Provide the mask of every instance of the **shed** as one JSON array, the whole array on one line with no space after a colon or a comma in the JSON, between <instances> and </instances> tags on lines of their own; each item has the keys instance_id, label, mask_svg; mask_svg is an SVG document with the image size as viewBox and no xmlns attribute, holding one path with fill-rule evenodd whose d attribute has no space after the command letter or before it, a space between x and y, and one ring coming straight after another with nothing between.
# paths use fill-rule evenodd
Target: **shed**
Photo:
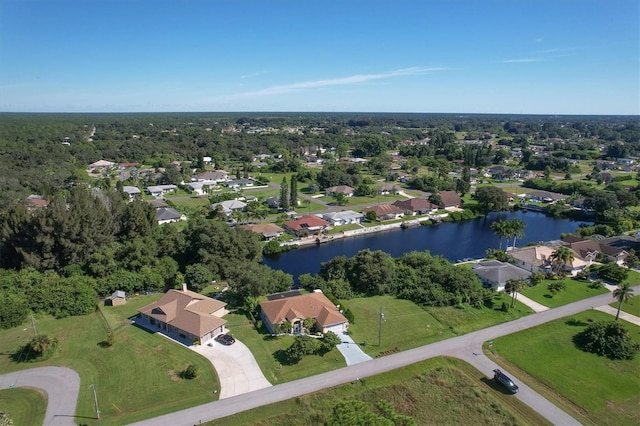
<instances>
[{"instance_id":1,"label":"shed","mask_svg":"<svg viewBox=\"0 0 640 426\"><path fill-rule=\"evenodd\" d=\"M126 295L124 291L119 290L112 293L112 295L104 302L108 302L106 304L113 306L117 306L124 305L126 302Z\"/></svg>"}]
</instances>

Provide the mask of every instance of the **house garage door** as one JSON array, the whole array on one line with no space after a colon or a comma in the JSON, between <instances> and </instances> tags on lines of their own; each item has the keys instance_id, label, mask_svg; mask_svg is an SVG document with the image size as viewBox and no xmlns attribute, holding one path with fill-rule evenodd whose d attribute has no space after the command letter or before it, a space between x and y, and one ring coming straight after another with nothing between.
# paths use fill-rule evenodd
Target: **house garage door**
<instances>
[{"instance_id":1,"label":"house garage door","mask_svg":"<svg viewBox=\"0 0 640 426\"><path fill-rule=\"evenodd\" d=\"M326 331L331 331L340 336L344 330L344 324L338 324L340 325L335 325L327 327L326 326Z\"/></svg>"}]
</instances>

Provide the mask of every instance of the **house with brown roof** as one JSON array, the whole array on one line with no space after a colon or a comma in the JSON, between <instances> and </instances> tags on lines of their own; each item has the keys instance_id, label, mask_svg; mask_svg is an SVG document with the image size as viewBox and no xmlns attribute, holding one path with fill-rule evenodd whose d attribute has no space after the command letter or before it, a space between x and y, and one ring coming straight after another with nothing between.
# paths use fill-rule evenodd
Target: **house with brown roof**
<instances>
[{"instance_id":1,"label":"house with brown roof","mask_svg":"<svg viewBox=\"0 0 640 426\"><path fill-rule=\"evenodd\" d=\"M347 330L349 325L348 321L335 305L319 290L316 290L312 293L276 299L260 303L261 311L261 318L263 323L272 334L276 334L276 327L281 324L287 321L291 324L291 333L298 334L304 332L303 321L308 318L312 318L315 322L315 327L323 333L331 331L339 335L343 332Z\"/></svg>"},{"instance_id":2,"label":"house with brown roof","mask_svg":"<svg viewBox=\"0 0 640 426\"><path fill-rule=\"evenodd\" d=\"M439 194L442 201L442 207L445 209L454 209L462 207L462 200L458 194L454 191L441 191Z\"/></svg>"},{"instance_id":3,"label":"house with brown roof","mask_svg":"<svg viewBox=\"0 0 640 426\"><path fill-rule=\"evenodd\" d=\"M411 199L399 200L395 201L392 205L396 206L404 211L405 215L419 215L433 213L437 211L439 207L436 205L425 199L419 198L409 198Z\"/></svg>"},{"instance_id":4,"label":"house with brown roof","mask_svg":"<svg viewBox=\"0 0 640 426\"><path fill-rule=\"evenodd\" d=\"M371 211L375 212L378 219L382 221L396 219L400 218L404 216L404 211L396 206L391 204L380 204L378 205L364 208L362 211L366 215L367 212Z\"/></svg>"},{"instance_id":5,"label":"house with brown roof","mask_svg":"<svg viewBox=\"0 0 640 426\"><path fill-rule=\"evenodd\" d=\"M240 228L246 229L255 233L261 234L263 239L267 241L278 238L285 232L283 228L275 224L269 223L262 223L258 224L249 224L240 226Z\"/></svg>"},{"instance_id":6,"label":"house with brown roof","mask_svg":"<svg viewBox=\"0 0 640 426\"><path fill-rule=\"evenodd\" d=\"M620 245L621 240L615 238L604 240L598 240L586 239L572 235L568 235L563 238L563 243L573 250L583 259L590 263L596 260L600 256L619 265L623 264L628 255L628 251L634 244L625 244L624 239Z\"/></svg>"},{"instance_id":7,"label":"house with brown roof","mask_svg":"<svg viewBox=\"0 0 640 426\"><path fill-rule=\"evenodd\" d=\"M345 195L345 196L349 197L353 196L355 192L354 188L344 185L338 185L340 186L335 186L324 189L327 196L335 196L335 195L340 193Z\"/></svg>"},{"instance_id":8,"label":"house with brown roof","mask_svg":"<svg viewBox=\"0 0 640 426\"><path fill-rule=\"evenodd\" d=\"M311 235L317 235L323 232L331 223L316 216L306 215L291 221L284 222L283 227L285 230L299 237L303 237Z\"/></svg>"},{"instance_id":9,"label":"house with brown roof","mask_svg":"<svg viewBox=\"0 0 640 426\"><path fill-rule=\"evenodd\" d=\"M510 250L508 253L514 260L515 265L528 271L533 272L550 273L553 269L553 261L552 256L557 248L544 245L537 245ZM578 254L574 252L574 260L569 264L565 265L563 269L570 274L574 274L580 271L591 263L581 258Z\"/></svg>"},{"instance_id":10,"label":"house with brown roof","mask_svg":"<svg viewBox=\"0 0 640 426\"><path fill-rule=\"evenodd\" d=\"M136 323L153 331L157 331L183 342L200 344L209 340L222 333L226 322L222 317L228 312L225 307L226 303L207 297L195 292L188 290L184 283L181 290L170 289L159 301L145 306L138 310L139 314L139 319Z\"/></svg>"}]
</instances>

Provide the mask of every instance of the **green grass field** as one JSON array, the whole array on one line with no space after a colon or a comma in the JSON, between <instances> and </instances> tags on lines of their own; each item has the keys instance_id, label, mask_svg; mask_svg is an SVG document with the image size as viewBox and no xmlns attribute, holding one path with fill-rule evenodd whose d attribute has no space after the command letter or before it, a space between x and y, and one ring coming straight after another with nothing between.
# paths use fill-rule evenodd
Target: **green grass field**
<instances>
[{"instance_id":1,"label":"green grass field","mask_svg":"<svg viewBox=\"0 0 640 426\"><path fill-rule=\"evenodd\" d=\"M140 307L158 299L159 295L134 297L124 306L102 308L108 321L115 330L115 346L108 348L103 345L108 332L97 314L58 320L46 317L37 319L37 329L39 333L58 338L60 342L54 355L46 361L29 363L17 363L11 359L11 355L30 338L30 331L23 331L22 327L0 331L0 373L48 365L69 367L77 371L81 378L81 388L76 415L93 417L95 408L92 392L87 390L90 383L95 383L100 400L101 424L124 424L212 401L218 397L212 392L220 387L212 365L205 358L159 335L152 334L129 323L128 319ZM189 363L198 367L200 375L197 379L189 381L178 378L177 373L185 368ZM88 424L98 424L98 421L84 420Z\"/></svg>"},{"instance_id":2,"label":"green grass field","mask_svg":"<svg viewBox=\"0 0 640 426\"><path fill-rule=\"evenodd\" d=\"M15 426L26 425L39 425L43 424L47 403L47 395L32 389L16 387L15 388L0 390L0 411L5 411Z\"/></svg>"},{"instance_id":3,"label":"green grass field","mask_svg":"<svg viewBox=\"0 0 640 426\"><path fill-rule=\"evenodd\" d=\"M206 424L213 425L267 425L300 426L325 424L335 405L344 400L356 400L364 402L376 413L375 405L382 400L389 401L396 413L411 416L418 425L490 424L495 425L548 425L547 421L519 400L505 393L481 373L462 361L445 358L435 358L396 370L286 401L254 409Z\"/></svg>"},{"instance_id":4,"label":"green grass field","mask_svg":"<svg viewBox=\"0 0 640 426\"><path fill-rule=\"evenodd\" d=\"M543 305L551 308L561 306L573 302L608 292L606 288L602 287L594 289L589 286L589 283L568 278L562 280L566 287L565 289L554 295L546 288L548 284L554 282L554 280L544 280L537 285L532 287L528 287L523 290L522 294Z\"/></svg>"},{"instance_id":5,"label":"green grass field","mask_svg":"<svg viewBox=\"0 0 640 426\"><path fill-rule=\"evenodd\" d=\"M612 321L611 315L594 310L590 310L568 318L564 318L518 333L493 340L492 350L500 363L504 362L511 371L546 396L559 406L563 407L579 421L585 424L610 425L631 425L640 423L640 364L637 359L632 361L614 361L580 350L574 345L573 337L584 329L591 321ZM640 327L627 325L635 341L640 343ZM535 381L540 382L537 387Z\"/></svg>"},{"instance_id":6,"label":"green grass field","mask_svg":"<svg viewBox=\"0 0 640 426\"><path fill-rule=\"evenodd\" d=\"M391 296L379 296L344 300L343 306L350 309L355 314L355 322L350 325L350 333L354 341L361 344L364 351L373 357L377 356L382 352L409 349L431 343L518 318L532 312L526 306L519 304L507 314L499 310L503 300L509 301L509 295L499 294L489 302L494 306L478 309L467 306L462 308L448 307L429 307L423 308L410 301L398 299ZM381 344L378 346L378 337L380 330L380 307L383 311L385 319L382 323Z\"/></svg>"},{"instance_id":7,"label":"green grass field","mask_svg":"<svg viewBox=\"0 0 640 426\"><path fill-rule=\"evenodd\" d=\"M249 347L266 378L273 384L282 383L322 373L346 366L346 361L336 348L323 356L310 355L306 357L297 364L287 365L280 351L285 350L293 343L294 337L290 336L273 337L263 328L259 334L245 315L230 313L225 316L228 322L226 326L232 335Z\"/></svg>"},{"instance_id":8,"label":"green grass field","mask_svg":"<svg viewBox=\"0 0 640 426\"><path fill-rule=\"evenodd\" d=\"M633 295L635 296L624 302L621 310L624 312L640 317L640 295ZM619 304L617 301L609 305L617 309Z\"/></svg>"}]
</instances>

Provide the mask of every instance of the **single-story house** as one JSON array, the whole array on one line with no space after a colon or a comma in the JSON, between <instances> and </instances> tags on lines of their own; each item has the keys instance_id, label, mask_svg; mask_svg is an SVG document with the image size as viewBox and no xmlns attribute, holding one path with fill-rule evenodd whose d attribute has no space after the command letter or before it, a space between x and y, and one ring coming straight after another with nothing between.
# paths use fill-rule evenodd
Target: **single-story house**
<instances>
[{"instance_id":1,"label":"single-story house","mask_svg":"<svg viewBox=\"0 0 640 426\"><path fill-rule=\"evenodd\" d=\"M198 195L203 195L207 193L207 189L214 187L217 187L218 183L212 180L202 181L190 182L188 185L191 191Z\"/></svg>"},{"instance_id":2,"label":"single-story house","mask_svg":"<svg viewBox=\"0 0 640 426\"><path fill-rule=\"evenodd\" d=\"M528 271L533 272L549 273L553 271L553 261L551 257L557 248L544 245L537 245L510 250L508 254L515 259L515 265ZM583 259L574 251L574 259L571 264L567 264L563 269L568 273L575 274L583 269L591 263Z\"/></svg>"},{"instance_id":3,"label":"single-story house","mask_svg":"<svg viewBox=\"0 0 640 426\"><path fill-rule=\"evenodd\" d=\"M241 201L237 200L226 200L221 202L212 204L211 207L214 211L221 207L223 213L227 215L237 212L244 211L246 208L247 204Z\"/></svg>"},{"instance_id":4,"label":"single-story house","mask_svg":"<svg viewBox=\"0 0 640 426\"><path fill-rule=\"evenodd\" d=\"M401 209L391 204L380 204L378 205L364 208L362 212L366 215L367 212L371 211L375 212L378 219L382 221L387 220L398 219L404 216L404 211Z\"/></svg>"},{"instance_id":5,"label":"single-story house","mask_svg":"<svg viewBox=\"0 0 640 426\"><path fill-rule=\"evenodd\" d=\"M154 199L152 200L146 200L146 202L150 204L157 209L159 208L168 207L168 205L164 199Z\"/></svg>"},{"instance_id":6,"label":"single-story house","mask_svg":"<svg viewBox=\"0 0 640 426\"><path fill-rule=\"evenodd\" d=\"M123 291L118 290L118 291L113 292L111 296L105 300L105 304L112 306L120 306L125 304L126 302L126 293Z\"/></svg>"},{"instance_id":7,"label":"single-story house","mask_svg":"<svg viewBox=\"0 0 640 426\"><path fill-rule=\"evenodd\" d=\"M345 185L338 185L340 186L335 186L324 189L327 196L335 196L335 195L340 193L346 195L344 196L350 197L354 195L355 191L353 188Z\"/></svg>"},{"instance_id":8,"label":"single-story house","mask_svg":"<svg viewBox=\"0 0 640 426\"><path fill-rule=\"evenodd\" d=\"M628 241L622 240L618 237L604 240L595 240L578 237L572 235L568 235L563 238L563 243L573 250L583 259L590 263L596 260L596 256L600 255L607 259L620 265L623 264L628 255L628 250L636 244L627 244Z\"/></svg>"},{"instance_id":9,"label":"single-story house","mask_svg":"<svg viewBox=\"0 0 640 426\"><path fill-rule=\"evenodd\" d=\"M222 171L218 170L219 171L207 171L196 175L191 179L197 182L203 182L212 181L218 183L224 182L228 180L228 174L226 171Z\"/></svg>"},{"instance_id":10,"label":"single-story house","mask_svg":"<svg viewBox=\"0 0 640 426\"><path fill-rule=\"evenodd\" d=\"M253 187L255 183L254 182L253 180L247 179L237 179L233 180L230 180L223 183L224 186L229 188L238 189L248 187Z\"/></svg>"},{"instance_id":11,"label":"single-story house","mask_svg":"<svg viewBox=\"0 0 640 426\"><path fill-rule=\"evenodd\" d=\"M288 221L283 224L284 229L298 237L302 237L312 235L317 235L323 232L331 223L316 216L306 215L291 221Z\"/></svg>"},{"instance_id":12,"label":"single-story house","mask_svg":"<svg viewBox=\"0 0 640 426\"><path fill-rule=\"evenodd\" d=\"M278 196L274 196L267 198L264 202L266 203L268 207L275 209L279 209L280 207L280 197Z\"/></svg>"},{"instance_id":13,"label":"single-story house","mask_svg":"<svg viewBox=\"0 0 640 426\"><path fill-rule=\"evenodd\" d=\"M437 211L439 207L436 205L425 199L419 198L409 198L411 199L399 200L395 201L392 205L396 206L404 211L405 215L419 215L433 213Z\"/></svg>"},{"instance_id":14,"label":"single-story house","mask_svg":"<svg viewBox=\"0 0 640 426\"><path fill-rule=\"evenodd\" d=\"M49 203L49 202L40 195L32 194L27 197L27 209L31 210L39 208L44 208L48 207Z\"/></svg>"},{"instance_id":15,"label":"single-story house","mask_svg":"<svg viewBox=\"0 0 640 426\"><path fill-rule=\"evenodd\" d=\"M261 234L264 240L268 241L279 238L284 232L284 229L279 226L275 224L269 223L261 223L259 224L249 224L240 226L240 228L246 229L256 233Z\"/></svg>"},{"instance_id":16,"label":"single-story house","mask_svg":"<svg viewBox=\"0 0 640 426\"><path fill-rule=\"evenodd\" d=\"M350 210L335 212L329 212L322 215L323 219L329 221L332 225L337 226L348 224L358 224L363 222L364 218L364 214L360 213Z\"/></svg>"},{"instance_id":17,"label":"single-story house","mask_svg":"<svg viewBox=\"0 0 640 426\"><path fill-rule=\"evenodd\" d=\"M195 292L188 290L186 284L182 284L182 290L171 289L158 301L145 306L138 310L141 321L136 323L152 330L158 330L168 335L173 336L182 341L203 343L215 337L223 332L226 321L222 317L228 312L225 307L226 303L207 297Z\"/></svg>"},{"instance_id":18,"label":"single-story house","mask_svg":"<svg viewBox=\"0 0 640 426\"><path fill-rule=\"evenodd\" d=\"M176 210L172 208L168 207L162 207L156 209L156 219L160 225L168 223L176 222L180 221L187 220L187 217Z\"/></svg>"},{"instance_id":19,"label":"single-story house","mask_svg":"<svg viewBox=\"0 0 640 426\"><path fill-rule=\"evenodd\" d=\"M141 194L141 193L140 189L134 186L123 186L122 188L124 193L128 195L129 199L133 200L138 198Z\"/></svg>"},{"instance_id":20,"label":"single-story house","mask_svg":"<svg viewBox=\"0 0 640 426\"><path fill-rule=\"evenodd\" d=\"M96 170L110 168L114 166L115 164L116 163L105 160L99 160L95 162L90 164L89 164L88 168L91 172Z\"/></svg>"},{"instance_id":21,"label":"single-story house","mask_svg":"<svg viewBox=\"0 0 640 426\"><path fill-rule=\"evenodd\" d=\"M397 185L389 184L384 184L376 190L377 194L382 195L397 194L400 190L400 189Z\"/></svg>"},{"instance_id":22,"label":"single-story house","mask_svg":"<svg viewBox=\"0 0 640 426\"><path fill-rule=\"evenodd\" d=\"M486 288L492 288L498 291L504 291L507 281L513 279L517 280L530 278L531 272L528 271L511 264L502 262L495 260L490 260L477 263L472 266L472 270L480 279Z\"/></svg>"},{"instance_id":23,"label":"single-story house","mask_svg":"<svg viewBox=\"0 0 640 426\"><path fill-rule=\"evenodd\" d=\"M146 189L149 194L154 196L158 198L162 196L166 193L172 192L177 190L177 186L172 184L168 184L170 185L166 185L148 186Z\"/></svg>"},{"instance_id":24,"label":"single-story house","mask_svg":"<svg viewBox=\"0 0 640 426\"><path fill-rule=\"evenodd\" d=\"M442 207L445 209L454 209L461 208L462 204L462 200L458 194L454 191L441 191L439 194L442 201Z\"/></svg>"},{"instance_id":25,"label":"single-story house","mask_svg":"<svg viewBox=\"0 0 640 426\"><path fill-rule=\"evenodd\" d=\"M348 321L335 305L318 289L311 293L276 299L260 303L261 311L261 318L263 323L272 334L275 334L276 326L286 321L292 324L291 333L297 334L303 332L303 323L304 319L311 318L315 320L315 327L324 333L331 331L340 336L344 331L348 330L349 325Z\"/></svg>"},{"instance_id":26,"label":"single-story house","mask_svg":"<svg viewBox=\"0 0 640 426\"><path fill-rule=\"evenodd\" d=\"M555 202L561 200L568 198L568 196L564 194L556 193L548 191L537 190L526 193L526 197L531 200L534 200L549 203Z\"/></svg>"}]
</instances>

